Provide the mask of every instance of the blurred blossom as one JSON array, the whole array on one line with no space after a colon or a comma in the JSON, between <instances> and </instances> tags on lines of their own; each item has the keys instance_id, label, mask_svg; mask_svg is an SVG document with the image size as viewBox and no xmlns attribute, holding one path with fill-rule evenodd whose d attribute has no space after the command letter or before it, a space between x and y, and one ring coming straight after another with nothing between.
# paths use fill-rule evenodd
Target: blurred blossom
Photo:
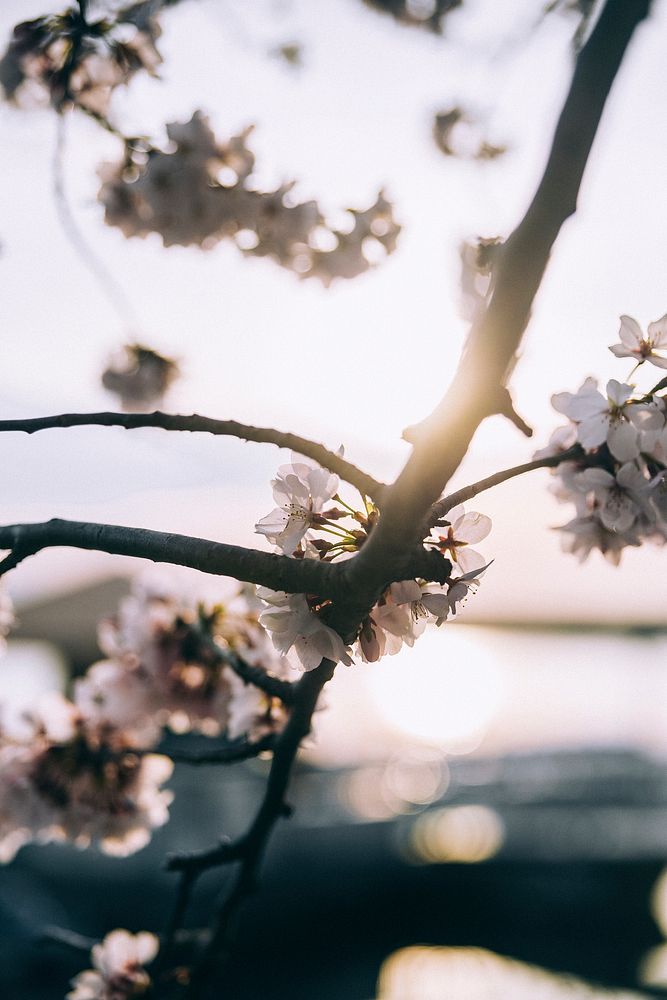
<instances>
[{"instance_id":1,"label":"blurred blossom","mask_svg":"<svg viewBox=\"0 0 667 1000\"><path fill-rule=\"evenodd\" d=\"M252 694L225 663L226 651L275 676L285 676L288 666L275 652L258 618L255 598L242 591L225 603L210 607L192 604L154 584L137 583L131 595L122 602L116 617L100 622L99 645L110 659L94 665L76 685L75 698L78 706L92 718L120 726L142 747L154 746L164 725L179 733L195 730L211 736L227 731L235 736L242 735L241 727L246 721L251 732L271 732L284 724L284 712L260 693Z\"/></svg>"},{"instance_id":2,"label":"blurred blossom","mask_svg":"<svg viewBox=\"0 0 667 1000\"><path fill-rule=\"evenodd\" d=\"M506 152L505 146L491 144L483 138L479 127L472 117L458 105L445 111L435 114L432 132L434 141L439 150L446 156L477 160L490 160L498 158Z\"/></svg>"},{"instance_id":3,"label":"blurred blossom","mask_svg":"<svg viewBox=\"0 0 667 1000\"><path fill-rule=\"evenodd\" d=\"M140 344L131 344L126 346L111 359L101 378L103 387L118 396L123 409L132 412L142 411L162 404L166 393L171 385L179 376L179 366L174 359L164 356L152 349Z\"/></svg>"},{"instance_id":4,"label":"blurred blossom","mask_svg":"<svg viewBox=\"0 0 667 1000\"><path fill-rule=\"evenodd\" d=\"M148 844L152 830L166 822L173 793L159 789L172 773L172 763L165 757L152 754L138 756L122 730L86 720L80 711L60 695L52 694L41 699L37 708L28 716L32 731L21 740L0 731L0 861L10 861L22 845L30 841L69 840L80 848L95 843L106 853L124 857Z\"/></svg>"},{"instance_id":5,"label":"blurred blossom","mask_svg":"<svg viewBox=\"0 0 667 1000\"><path fill-rule=\"evenodd\" d=\"M168 389L179 376L179 371L177 362L142 344L127 344L123 349L112 357L102 375L102 385L117 396L123 409L133 413L162 405Z\"/></svg>"},{"instance_id":6,"label":"blurred blossom","mask_svg":"<svg viewBox=\"0 0 667 1000\"><path fill-rule=\"evenodd\" d=\"M160 33L156 21L149 16L137 20L130 6L126 12L118 12L115 20L86 21L80 11L74 7L61 14L42 17L16 25L10 44L0 62L0 80L6 99L22 107L50 105L60 111L72 104L95 115L106 117L111 97L115 88L128 82L135 73L142 69L154 75L161 60L154 43Z\"/></svg>"},{"instance_id":7,"label":"blurred blossom","mask_svg":"<svg viewBox=\"0 0 667 1000\"><path fill-rule=\"evenodd\" d=\"M188 122L166 125L169 147L165 150L127 145L123 161L103 164L99 171L102 182L98 198L104 206L106 224L119 227L126 237L159 233L165 245L196 245L209 250L224 238L234 238L244 255L268 257L302 277L318 277L326 287L336 278L352 278L367 271L375 262L372 251L376 247L388 254L394 251L400 227L394 220L392 206L381 191L372 207L362 211L351 209L352 227L348 232L327 227L318 205L313 201L298 203L291 193L293 184L289 183L269 193L256 190L251 181L256 158L247 145L252 126L225 142L217 141L205 116L197 111ZM329 237L322 249L322 232Z\"/></svg>"},{"instance_id":8,"label":"blurred blossom","mask_svg":"<svg viewBox=\"0 0 667 1000\"><path fill-rule=\"evenodd\" d=\"M151 933L143 932L134 935L123 929L117 929L108 934L101 943L92 947L91 956L94 969L80 972L71 983L76 988L68 994L66 1000L126 1000L146 994L151 989L151 979L144 967L152 962L158 953L159 939Z\"/></svg>"}]
</instances>

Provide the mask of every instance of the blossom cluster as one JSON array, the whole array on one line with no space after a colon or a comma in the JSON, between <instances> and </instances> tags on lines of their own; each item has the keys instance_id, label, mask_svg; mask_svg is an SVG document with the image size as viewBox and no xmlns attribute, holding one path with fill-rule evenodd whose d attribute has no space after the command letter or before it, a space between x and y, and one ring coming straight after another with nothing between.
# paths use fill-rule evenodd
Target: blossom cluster
<instances>
[{"instance_id":1,"label":"blossom cluster","mask_svg":"<svg viewBox=\"0 0 667 1000\"><path fill-rule=\"evenodd\" d=\"M394 251L400 227L393 219L392 207L381 192L373 206L363 211L350 210L350 227L344 231L327 225L316 201L299 202L291 195L292 184L286 184L271 192L258 191L253 185L254 155L247 145L251 127L223 143L216 139L205 116L197 111L188 122L167 124L166 129L169 146L166 150L129 143L122 161L103 164L99 171L102 183L98 198L104 206L106 224L119 227L126 237L159 233L165 246L180 245L210 249L224 238L231 238L246 256L268 257L302 277L318 277L326 287L336 278L351 278L365 272L381 257Z\"/></svg>"},{"instance_id":2,"label":"blossom cluster","mask_svg":"<svg viewBox=\"0 0 667 1000\"><path fill-rule=\"evenodd\" d=\"M460 505L448 512L446 521L441 521L424 542L449 559L458 569L458 576L449 575L445 584L432 584L422 578L391 583L365 618L352 642L348 645L328 623L334 610L333 602L312 595L275 592L263 587L257 593L267 607L258 620L271 634L276 649L284 656L292 654L303 669L310 670L317 666L323 657L350 665L354 653L368 663L398 652L404 644L411 647L429 622L440 626L476 586L486 566L484 557L469 546L486 538L491 526L490 518L475 512L467 513ZM381 515L377 506L362 496L364 510L357 510L339 497L339 476L294 456L292 463L281 467L272 483L274 499L278 506L256 524L256 531L273 543L282 554L295 558L331 561L348 557L363 546Z\"/></svg>"},{"instance_id":3,"label":"blossom cluster","mask_svg":"<svg viewBox=\"0 0 667 1000\"><path fill-rule=\"evenodd\" d=\"M135 412L159 405L171 385L179 377L179 367L177 362L142 344L135 343L126 345L111 358L101 377L103 387L118 396L124 411Z\"/></svg>"},{"instance_id":4,"label":"blossom cluster","mask_svg":"<svg viewBox=\"0 0 667 1000\"><path fill-rule=\"evenodd\" d=\"M434 115L432 131L434 141L439 150L446 156L464 158L483 161L496 159L506 153L506 147L491 143L482 137L479 126L471 115L458 105Z\"/></svg>"},{"instance_id":5,"label":"blossom cluster","mask_svg":"<svg viewBox=\"0 0 667 1000\"><path fill-rule=\"evenodd\" d=\"M160 787L170 776L173 764L166 757L156 754L140 754L125 729L90 719L73 703L54 693L42 699L38 707L25 718L29 730L20 736L13 735L4 725L0 730L0 862L10 861L22 845L31 841L69 840L81 848L96 842L105 853L123 856L136 852L148 842L152 830L166 822L172 794Z\"/></svg>"},{"instance_id":6,"label":"blossom cluster","mask_svg":"<svg viewBox=\"0 0 667 1000\"><path fill-rule=\"evenodd\" d=\"M80 10L74 7L61 14L42 17L16 25L9 45L0 62L0 81L6 98L21 107L50 105L60 111L72 104L96 116L106 117L111 97L116 87L126 84L137 71L142 69L154 75L161 58L154 44L160 32L156 21L142 5L135 4L116 14L114 20L103 19L88 23Z\"/></svg>"},{"instance_id":7,"label":"blossom cluster","mask_svg":"<svg viewBox=\"0 0 667 1000\"><path fill-rule=\"evenodd\" d=\"M146 994L151 988L151 978L145 967L155 959L159 948L159 942L156 936L148 932L141 932L134 935L123 929L118 929L108 933L102 942L93 946L91 953L93 968L79 973L72 982L73 990L67 994L66 1000L126 1000Z\"/></svg>"},{"instance_id":8,"label":"blossom cluster","mask_svg":"<svg viewBox=\"0 0 667 1000\"><path fill-rule=\"evenodd\" d=\"M287 670L258 621L254 598L242 593L225 607L193 607L153 588L141 586L123 602L116 618L101 622L98 642L108 659L93 664L82 678L75 682L72 701L52 693L25 717L24 731L17 735L8 724L0 725L0 861L9 861L27 841L68 840L83 848L94 842L107 854L128 855L146 845L153 829L165 823L173 793L161 788L172 772L171 759L156 752L165 726L178 733L196 731L213 736L224 732L228 738L255 739L280 729L286 720L282 705L253 685L245 683L228 665L231 657L280 676Z\"/></svg>"},{"instance_id":9,"label":"blossom cluster","mask_svg":"<svg viewBox=\"0 0 667 1000\"><path fill-rule=\"evenodd\" d=\"M646 539L663 545L667 537L667 406L661 381L649 392L638 392L634 383L609 380L604 393L599 390L596 379L587 378L576 393L562 392L551 398L554 408L569 418L569 423L555 431L547 448L535 453L537 458L569 454L553 471L556 481L552 490L559 501L575 504L576 516L560 529L564 534L563 547L584 561L593 549L599 550L616 565L625 546L638 546ZM631 359L635 364L630 376L646 362L663 369L667 367L667 315L649 325L645 335L635 319L625 315L621 317L620 342L609 349L616 357Z\"/></svg>"}]
</instances>

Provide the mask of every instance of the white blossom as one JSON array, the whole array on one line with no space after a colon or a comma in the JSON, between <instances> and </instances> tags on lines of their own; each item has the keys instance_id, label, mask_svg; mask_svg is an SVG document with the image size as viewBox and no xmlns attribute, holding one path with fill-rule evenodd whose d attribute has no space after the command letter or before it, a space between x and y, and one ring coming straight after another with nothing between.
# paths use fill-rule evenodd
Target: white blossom
<instances>
[{"instance_id":1,"label":"white blossom","mask_svg":"<svg viewBox=\"0 0 667 1000\"><path fill-rule=\"evenodd\" d=\"M332 628L328 627L310 607L305 595L271 591L260 587L258 594L269 606L259 617L260 624L269 631L275 647L281 655L287 655L292 649L304 670L314 669L325 658L348 665L352 663L349 653L342 639Z\"/></svg>"},{"instance_id":2,"label":"white blossom","mask_svg":"<svg viewBox=\"0 0 667 1000\"><path fill-rule=\"evenodd\" d=\"M255 531L264 535L287 555L292 555L314 522L313 516L322 513L325 504L331 500L339 489L339 477L324 469L294 457L293 463L279 467L276 479L272 480L274 499L279 506L255 525Z\"/></svg>"},{"instance_id":3,"label":"white blossom","mask_svg":"<svg viewBox=\"0 0 667 1000\"><path fill-rule=\"evenodd\" d=\"M490 562L485 565L476 568L458 577L448 580L447 598L450 610L452 614L456 614L458 610L457 605L465 600L471 591L474 593L479 586L481 577L491 564Z\"/></svg>"},{"instance_id":4,"label":"white blossom","mask_svg":"<svg viewBox=\"0 0 667 1000\"><path fill-rule=\"evenodd\" d=\"M650 510L648 497L650 485L636 465L630 461L621 466L615 475L600 467L589 468L578 474L575 479L582 492L592 492L597 503L599 518L606 530L622 534L631 528L642 514L650 518Z\"/></svg>"},{"instance_id":5,"label":"white blossom","mask_svg":"<svg viewBox=\"0 0 667 1000\"><path fill-rule=\"evenodd\" d=\"M636 458L639 454L639 432L635 425L641 410L629 403L634 387L612 379L607 384L605 397L598 391L596 380L587 378L577 393L562 392L552 396L552 404L556 410L564 414L577 424L577 438L586 451L593 451L606 442L612 455L620 462L625 462Z\"/></svg>"},{"instance_id":6,"label":"white blossom","mask_svg":"<svg viewBox=\"0 0 667 1000\"><path fill-rule=\"evenodd\" d=\"M621 343L613 345L608 349L618 358L633 358L639 365L647 361L660 368L667 369L667 314L660 319L648 325L647 335L644 335L637 321L630 316L622 315L619 334Z\"/></svg>"},{"instance_id":7,"label":"white blossom","mask_svg":"<svg viewBox=\"0 0 667 1000\"><path fill-rule=\"evenodd\" d=\"M130 667L117 660L103 660L95 663L74 684L74 703L87 723L100 727L109 726L123 732L127 745L137 748L149 748L156 745L162 735L162 724L157 715L156 701L152 687L146 674L138 668Z\"/></svg>"},{"instance_id":8,"label":"white blossom","mask_svg":"<svg viewBox=\"0 0 667 1000\"><path fill-rule=\"evenodd\" d=\"M156 956L159 948L158 937L145 931L134 935L123 929L117 929L108 934L103 941L92 948L91 957L94 968L79 973L72 981L73 990L67 994L66 1000L127 1000L144 994L151 988L151 979L144 966L150 964Z\"/></svg>"},{"instance_id":9,"label":"white blossom","mask_svg":"<svg viewBox=\"0 0 667 1000\"><path fill-rule=\"evenodd\" d=\"M641 542L634 526L623 533L611 531L605 527L594 513L588 515L575 517L572 521L558 529L563 534L561 539L563 550L576 556L580 562L584 562L593 550L599 550L615 567L619 564L623 548L627 546L638 546Z\"/></svg>"},{"instance_id":10,"label":"white blossom","mask_svg":"<svg viewBox=\"0 0 667 1000\"><path fill-rule=\"evenodd\" d=\"M486 560L479 552L468 547L471 543L476 543L484 539L490 532L492 525L491 519L486 515L476 512L465 513L464 505L459 505L448 511L447 518L450 522L445 535L439 535L438 548L443 552L447 552L454 563L458 565L463 573L468 573L483 566Z\"/></svg>"}]
</instances>

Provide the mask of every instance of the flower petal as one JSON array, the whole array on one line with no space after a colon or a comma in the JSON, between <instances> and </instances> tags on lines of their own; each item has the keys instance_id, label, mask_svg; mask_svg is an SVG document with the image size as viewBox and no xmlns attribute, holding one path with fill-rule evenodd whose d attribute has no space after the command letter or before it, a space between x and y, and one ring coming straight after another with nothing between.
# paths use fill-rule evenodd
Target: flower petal
<instances>
[{"instance_id":1,"label":"flower petal","mask_svg":"<svg viewBox=\"0 0 667 1000\"><path fill-rule=\"evenodd\" d=\"M492 525L491 519L486 515L476 512L471 512L467 514L456 523L454 532L456 540L471 543L475 543L484 539L490 532Z\"/></svg>"},{"instance_id":2,"label":"flower petal","mask_svg":"<svg viewBox=\"0 0 667 1000\"><path fill-rule=\"evenodd\" d=\"M585 450L593 450L606 442L610 419L608 412L604 412L594 416L590 417L579 424L577 432L578 439Z\"/></svg>"},{"instance_id":3,"label":"flower petal","mask_svg":"<svg viewBox=\"0 0 667 1000\"><path fill-rule=\"evenodd\" d=\"M667 314L666 314L658 320L649 324L648 329L648 338L655 348L667 349Z\"/></svg>"},{"instance_id":4,"label":"flower petal","mask_svg":"<svg viewBox=\"0 0 667 1000\"><path fill-rule=\"evenodd\" d=\"M616 423L611 426L607 438L607 442L609 449L616 459L622 462L629 461L639 456L639 433L630 423L624 422Z\"/></svg>"},{"instance_id":5,"label":"flower petal","mask_svg":"<svg viewBox=\"0 0 667 1000\"><path fill-rule=\"evenodd\" d=\"M619 336L623 344L632 349L637 349L643 338L643 334L641 328L635 319L626 315L620 316L621 324L619 332Z\"/></svg>"}]
</instances>

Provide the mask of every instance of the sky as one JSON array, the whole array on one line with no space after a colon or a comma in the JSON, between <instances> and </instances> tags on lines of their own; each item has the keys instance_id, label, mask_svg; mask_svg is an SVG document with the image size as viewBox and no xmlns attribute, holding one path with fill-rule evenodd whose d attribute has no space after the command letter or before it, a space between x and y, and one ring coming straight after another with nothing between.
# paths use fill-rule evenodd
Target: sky
<instances>
[{"instance_id":1,"label":"sky","mask_svg":"<svg viewBox=\"0 0 667 1000\"><path fill-rule=\"evenodd\" d=\"M66 239L57 217L51 173L56 131L53 113L0 107L3 159L0 211L2 309L0 414L5 417L114 408L98 379L109 353L131 335L181 359L185 378L173 389L167 408L292 430L336 448L380 478L395 476L409 452L400 432L429 413L448 387L466 332L458 297L458 246L463 237L508 235L533 194L570 76L572 20L556 14L534 29L542 5L536 0L506 0L499 26L496 5L474 0L448 18L445 38L400 27L354 0L255 0L187 0L163 16L161 80L138 78L113 100L112 117L126 132L160 135L163 125L204 109L222 139L252 122L258 178L268 186L296 178L299 197L315 197L332 217L346 207L367 207L383 186L403 227L397 251L373 272L326 290L265 260L246 260L225 241L209 252L177 247L165 250L157 237L131 241L103 224L95 167L120 155L118 142L79 115L68 120L65 177L69 200L84 236L124 290L138 318L129 331ZM548 403L552 392L576 389L587 375L624 379L629 370L606 349L617 340L619 314L634 315L643 326L667 312L663 220L667 212L664 55L667 3L657 0L652 20L637 33L619 74L586 172L577 216L563 228L540 293L511 387L518 411L536 429L533 443L498 417L484 423L453 485L457 487L529 458L560 421ZM269 479L287 454L268 447L154 431L84 428L0 439L4 480L0 516L4 524L60 517L139 525L263 547L253 524L273 507ZM584 567L561 552L556 526L572 516L547 494L549 475L543 471L504 485L471 505L492 517L495 529L480 547L495 562L465 613L470 620L664 621L664 553L647 547L626 552L617 570L595 553ZM126 570L127 560L72 551L46 552L23 564L7 582L19 601L75 587L83 580ZM509 153L491 164L444 159L430 139L432 115L460 100L477 109L492 141L508 143ZM0 11L0 36L7 38L15 22L61 8L48 0L5 0ZM266 53L295 38L303 45L304 66L296 71Z\"/></svg>"}]
</instances>

